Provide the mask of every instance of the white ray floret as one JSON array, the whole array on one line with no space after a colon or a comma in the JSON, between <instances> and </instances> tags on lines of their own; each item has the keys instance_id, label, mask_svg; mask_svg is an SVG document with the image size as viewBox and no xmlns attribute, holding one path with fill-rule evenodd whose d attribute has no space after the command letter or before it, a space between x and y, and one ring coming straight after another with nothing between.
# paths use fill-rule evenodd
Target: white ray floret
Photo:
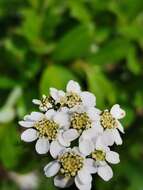
<instances>
[{"instance_id":1,"label":"white ray floret","mask_svg":"<svg viewBox=\"0 0 143 190\"><path fill-rule=\"evenodd\" d=\"M58 102L60 102L61 106L69 108L69 110L74 111L78 109L79 109L80 106L84 106L85 108L90 107L94 107L96 104L96 100L95 96L91 93L87 91L81 91L80 85L76 82L72 80L70 80L67 85L66 88L66 92L64 93L53 88L51 90L52 97Z\"/></svg>"},{"instance_id":2,"label":"white ray floret","mask_svg":"<svg viewBox=\"0 0 143 190\"><path fill-rule=\"evenodd\" d=\"M55 158L59 153L60 151L64 149L65 146L70 146L70 143L73 138L69 140L68 139L64 140L62 133L68 129L69 125L69 118L67 114L62 112L52 110L48 110L45 114L38 112L33 112L29 115L24 116L24 120L19 122L20 125L26 128L28 128L22 133L21 138L23 141L27 142L31 142L37 140L35 147L37 152L40 154L44 154L48 152L50 150L51 155Z\"/></svg>"},{"instance_id":3,"label":"white ray floret","mask_svg":"<svg viewBox=\"0 0 143 190\"><path fill-rule=\"evenodd\" d=\"M90 155L91 161L91 166L92 170L100 176L104 181L108 181L113 177L113 173L112 168L107 164L109 163L114 164L118 164L120 162L119 155L119 154L115 152L110 150L111 149L102 143L100 138L98 139L97 140L95 144L94 142L94 148L90 153L87 149L87 155Z\"/></svg>"},{"instance_id":4,"label":"white ray floret","mask_svg":"<svg viewBox=\"0 0 143 190\"><path fill-rule=\"evenodd\" d=\"M111 108L110 112L109 110L105 110L101 113L100 118L100 125L104 128L104 132L102 136L102 141L106 144L112 146L115 142L117 145L121 145L122 144L122 140L119 131L122 133L124 133L124 129L122 125L119 121L119 119L122 119L125 115L125 111L123 109L122 110L118 104L116 104Z\"/></svg>"},{"instance_id":5,"label":"white ray floret","mask_svg":"<svg viewBox=\"0 0 143 190\"><path fill-rule=\"evenodd\" d=\"M94 174L96 169L92 168L91 167L90 159L86 158L83 154L82 155L78 149L78 148L69 149L71 148L67 149L62 153L59 156L57 160L51 162L45 166L44 171L46 176L49 177L55 176L54 178L54 182L55 186L62 188L66 188L73 184L75 182L76 185L79 190L84 190L82 189L90 190L91 188L92 177L91 175L93 172Z\"/></svg>"}]
</instances>

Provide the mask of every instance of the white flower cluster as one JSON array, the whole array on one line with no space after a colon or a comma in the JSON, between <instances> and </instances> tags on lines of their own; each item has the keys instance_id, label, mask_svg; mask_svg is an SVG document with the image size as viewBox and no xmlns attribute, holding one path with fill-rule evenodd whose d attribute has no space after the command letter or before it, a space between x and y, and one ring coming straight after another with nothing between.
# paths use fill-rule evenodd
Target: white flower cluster
<instances>
[{"instance_id":1,"label":"white flower cluster","mask_svg":"<svg viewBox=\"0 0 143 190\"><path fill-rule=\"evenodd\" d=\"M108 163L115 164L120 163L119 154L109 149L113 144L120 145L123 143L119 132L124 133L123 127L119 121L121 119L125 116L125 111L121 109L119 105L115 104L110 110L101 111L95 107L96 105L96 99L94 95L87 91L82 91L78 83L72 80L67 83L66 92L52 88L50 88L50 95L48 96L43 95L41 100L34 99L33 103L38 105L41 112L33 112L30 114L25 116L23 120L19 122L20 126L27 128L21 135L21 139L26 142L36 141L35 150L40 154L45 154L49 152L53 159L53 161L47 164L44 169L45 175L48 177L54 177L54 185L61 188L69 187L74 182L79 190L90 190L92 185L92 174L98 174L103 180L107 181L111 179L114 173Z\"/></svg>"}]
</instances>

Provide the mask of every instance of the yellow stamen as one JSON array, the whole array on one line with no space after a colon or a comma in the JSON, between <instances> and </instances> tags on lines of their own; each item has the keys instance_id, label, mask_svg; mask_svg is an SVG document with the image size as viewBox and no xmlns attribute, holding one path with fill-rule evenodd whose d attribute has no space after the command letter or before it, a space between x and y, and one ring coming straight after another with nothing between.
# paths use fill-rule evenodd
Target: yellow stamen
<instances>
[{"instance_id":1,"label":"yellow stamen","mask_svg":"<svg viewBox=\"0 0 143 190\"><path fill-rule=\"evenodd\" d=\"M86 112L82 113L74 113L71 119L71 128L77 129L79 132L83 132L82 131L91 127L91 121L89 117Z\"/></svg>"},{"instance_id":2,"label":"yellow stamen","mask_svg":"<svg viewBox=\"0 0 143 190\"><path fill-rule=\"evenodd\" d=\"M40 136L44 137L44 136L48 137L49 140L55 140L57 136L59 125L53 121L51 120L43 119L39 121L35 124L34 128L35 127L39 132Z\"/></svg>"},{"instance_id":3,"label":"yellow stamen","mask_svg":"<svg viewBox=\"0 0 143 190\"><path fill-rule=\"evenodd\" d=\"M67 152L65 153L61 156L59 158L59 162L61 163L61 167L60 171L62 175L63 174L66 177L72 177L76 176L78 171L83 167L83 161L84 159L79 155L73 152Z\"/></svg>"},{"instance_id":4,"label":"yellow stamen","mask_svg":"<svg viewBox=\"0 0 143 190\"><path fill-rule=\"evenodd\" d=\"M104 128L106 129L107 127L109 129L116 128L116 119L114 118L113 117L109 111L107 110L105 110L101 115L101 120L100 118L101 124L103 127Z\"/></svg>"}]
</instances>

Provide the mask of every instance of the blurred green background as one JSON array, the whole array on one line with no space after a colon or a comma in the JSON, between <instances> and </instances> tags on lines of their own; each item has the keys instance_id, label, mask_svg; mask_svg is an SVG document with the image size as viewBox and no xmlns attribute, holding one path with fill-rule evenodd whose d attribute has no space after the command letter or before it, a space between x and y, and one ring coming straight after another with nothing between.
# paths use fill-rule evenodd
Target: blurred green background
<instances>
[{"instance_id":1,"label":"blurred green background","mask_svg":"<svg viewBox=\"0 0 143 190\"><path fill-rule=\"evenodd\" d=\"M48 94L48 88L52 86L64 89L67 81L71 79L76 80L81 84L82 88L93 92L97 98L97 106L102 109L109 108L115 103L119 103L126 110L127 115L123 122L126 133L123 138L124 142L123 146L114 148L121 154L121 162L118 166L113 166L114 173L114 177L110 182L105 182L98 177L95 177L93 183L93 190L143 190L143 0L137 0L70 0L0 0L0 190L16 190L20 189L18 178L34 170L36 176L38 176L38 185L36 189L41 190L59 190L53 186L52 180L46 179L43 173L43 168L50 158L46 156L40 156L35 153L34 144L28 144L21 142L20 137L21 129L18 125L18 121L26 114L38 108L31 103L32 98L39 98L43 93ZM27 190L31 189L29 184ZM76 189L73 185L72 189Z\"/></svg>"}]
</instances>

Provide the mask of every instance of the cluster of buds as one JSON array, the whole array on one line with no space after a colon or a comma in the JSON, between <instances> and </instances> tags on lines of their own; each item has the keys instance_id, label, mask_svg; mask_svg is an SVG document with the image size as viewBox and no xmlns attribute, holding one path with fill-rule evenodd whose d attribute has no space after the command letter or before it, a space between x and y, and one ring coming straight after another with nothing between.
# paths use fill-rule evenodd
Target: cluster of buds
<instances>
[{"instance_id":1,"label":"cluster of buds","mask_svg":"<svg viewBox=\"0 0 143 190\"><path fill-rule=\"evenodd\" d=\"M117 104L113 105L110 110L107 109L102 111L96 107L96 97L91 93L87 91L82 91L79 84L71 79L66 86L66 91L58 90L54 88L50 88L49 92L49 96L43 95L42 100L34 99L33 103L39 106L39 112L33 112L30 114L25 116L23 120L19 122L20 126L27 128L21 135L21 139L26 142L36 141L35 149L38 154L49 154L53 159L53 161L47 164L44 169L44 172L47 177L54 177L54 185L61 188L66 188L75 183L79 190L90 190L92 187L92 175L98 174L103 180L107 181L111 179L113 175L113 172L109 164L116 164L120 162L119 155L118 153L111 150L111 146L116 145L122 145L122 139L119 132L124 133L123 127L119 121L121 119L125 116L125 111Z\"/></svg>"}]
</instances>

